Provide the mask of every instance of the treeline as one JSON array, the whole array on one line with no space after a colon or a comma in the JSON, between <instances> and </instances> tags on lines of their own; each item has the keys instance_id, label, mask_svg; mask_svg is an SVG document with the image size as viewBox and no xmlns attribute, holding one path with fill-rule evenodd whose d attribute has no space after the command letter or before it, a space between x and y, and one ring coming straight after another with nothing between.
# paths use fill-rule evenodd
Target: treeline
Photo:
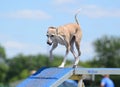
<instances>
[{"instance_id":1,"label":"treeline","mask_svg":"<svg viewBox=\"0 0 120 87\"><path fill-rule=\"evenodd\" d=\"M86 65L87 63L90 67L103 68L120 68L120 37L110 36L111 37L106 36L102 36L104 37L99 38L93 42L93 44L96 54L92 60L88 61L86 61ZM120 75L113 75L111 76L110 76L113 81L114 81L115 85L115 87L119 87L119 85ZM95 80L96 79L94 84L97 85L101 84L100 83L100 79L101 81L102 76L96 76Z\"/></svg>"},{"instance_id":2,"label":"treeline","mask_svg":"<svg viewBox=\"0 0 120 87\"><path fill-rule=\"evenodd\" d=\"M1 44L0 46L0 83L8 83L23 79L30 75L32 70L37 70L42 67L44 66L49 67L54 67L59 66L62 61L63 56L54 56L55 58L53 62L51 62L49 61L49 57L45 55L40 54L36 55L26 55L20 54L12 58L6 58L6 55L4 47ZM119 64L120 58L120 37L110 36L104 36L100 38L99 38L93 42L94 50L95 48L96 55L92 55L95 57L93 58L89 58L91 59L85 62L81 62L80 61L79 66L90 68L88 67L94 67L98 68L102 67L111 68L120 68L120 62ZM120 76L113 76L111 77L114 81L116 86L114 87L119 87L119 84ZM101 77L99 76L97 76L94 84L99 86ZM72 65L72 61L68 60L70 61L67 61L67 65L68 67L71 63Z\"/></svg>"},{"instance_id":3,"label":"treeline","mask_svg":"<svg viewBox=\"0 0 120 87\"><path fill-rule=\"evenodd\" d=\"M60 56L55 56L54 62L50 62L48 56L40 54L33 56L35 55L28 55L26 56L22 54L20 54L14 57L9 59L5 59L4 62L0 63L1 64L0 67L0 71L4 71L2 72L0 72L0 78L1 76L0 81L2 83L7 83L12 82L23 79L29 76L33 70L37 70L42 67L55 67L59 66L62 61L62 58L64 57ZM67 61L67 64L70 64L71 61Z\"/></svg>"}]
</instances>

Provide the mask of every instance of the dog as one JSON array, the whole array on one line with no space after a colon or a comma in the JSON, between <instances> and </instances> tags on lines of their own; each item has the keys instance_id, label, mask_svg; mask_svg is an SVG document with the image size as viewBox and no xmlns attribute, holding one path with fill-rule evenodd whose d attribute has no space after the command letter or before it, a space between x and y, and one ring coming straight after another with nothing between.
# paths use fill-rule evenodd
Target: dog
<instances>
[{"instance_id":1,"label":"dog","mask_svg":"<svg viewBox=\"0 0 120 87\"><path fill-rule=\"evenodd\" d=\"M59 67L64 67L66 63L66 58L70 50L73 55L75 59L75 61L73 67L77 67L77 66L79 62L79 58L81 54L80 47L80 42L82 37L82 33L79 23L77 19L77 16L79 12L78 11L75 15L75 19L76 23L70 23L62 26L56 27L50 26L52 27L48 27L47 33L46 37L47 35L47 43L48 45L52 45L52 47L50 51L50 58L51 62L53 59L53 55L52 53L54 49L58 46L58 44L64 45L66 48L66 53L64 57L63 61ZM78 54L77 56L74 50L74 42L78 53Z\"/></svg>"}]
</instances>

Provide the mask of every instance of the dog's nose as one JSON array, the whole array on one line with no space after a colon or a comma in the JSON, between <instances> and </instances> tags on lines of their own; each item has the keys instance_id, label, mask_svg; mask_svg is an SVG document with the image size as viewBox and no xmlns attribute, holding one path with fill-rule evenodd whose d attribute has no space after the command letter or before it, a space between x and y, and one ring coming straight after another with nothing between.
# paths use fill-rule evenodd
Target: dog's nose
<instances>
[{"instance_id":1,"label":"dog's nose","mask_svg":"<svg viewBox=\"0 0 120 87\"><path fill-rule=\"evenodd\" d=\"M52 45L52 43L47 42L48 45Z\"/></svg>"},{"instance_id":2,"label":"dog's nose","mask_svg":"<svg viewBox=\"0 0 120 87\"><path fill-rule=\"evenodd\" d=\"M49 42L46 43L49 44Z\"/></svg>"}]
</instances>

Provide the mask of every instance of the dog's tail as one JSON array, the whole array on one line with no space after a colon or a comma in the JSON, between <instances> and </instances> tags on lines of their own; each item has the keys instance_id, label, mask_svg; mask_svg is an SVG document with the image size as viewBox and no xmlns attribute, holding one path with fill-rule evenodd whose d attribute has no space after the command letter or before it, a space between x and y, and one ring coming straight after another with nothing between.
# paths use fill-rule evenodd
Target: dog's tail
<instances>
[{"instance_id":1,"label":"dog's tail","mask_svg":"<svg viewBox=\"0 0 120 87\"><path fill-rule=\"evenodd\" d=\"M77 19L77 15L79 14L81 9L79 9L75 15L75 20L78 25L79 25L79 23Z\"/></svg>"}]
</instances>

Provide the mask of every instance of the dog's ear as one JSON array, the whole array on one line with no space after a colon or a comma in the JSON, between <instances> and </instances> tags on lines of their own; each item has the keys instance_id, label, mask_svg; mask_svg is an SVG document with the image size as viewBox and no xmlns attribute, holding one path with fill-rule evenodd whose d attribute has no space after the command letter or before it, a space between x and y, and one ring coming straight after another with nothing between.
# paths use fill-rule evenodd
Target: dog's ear
<instances>
[{"instance_id":1,"label":"dog's ear","mask_svg":"<svg viewBox=\"0 0 120 87\"><path fill-rule=\"evenodd\" d=\"M56 27L51 26L48 28L54 29L58 29Z\"/></svg>"},{"instance_id":2,"label":"dog's ear","mask_svg":"<svg viewBox=\"0 0 120 87\"><path fill-rule=\"evenodd\" d=\"M55 27L52 26L48 28L54 30L55 35L58 35L58 29Z\"/></svg>"}]
</instances>

